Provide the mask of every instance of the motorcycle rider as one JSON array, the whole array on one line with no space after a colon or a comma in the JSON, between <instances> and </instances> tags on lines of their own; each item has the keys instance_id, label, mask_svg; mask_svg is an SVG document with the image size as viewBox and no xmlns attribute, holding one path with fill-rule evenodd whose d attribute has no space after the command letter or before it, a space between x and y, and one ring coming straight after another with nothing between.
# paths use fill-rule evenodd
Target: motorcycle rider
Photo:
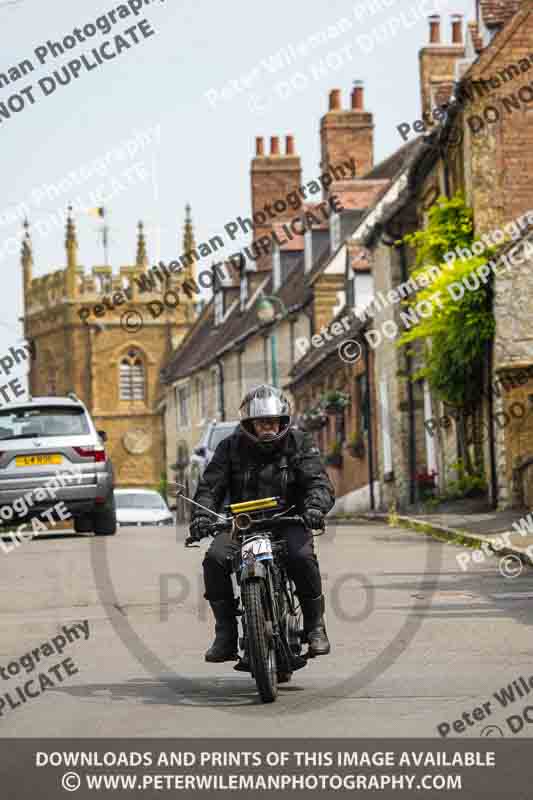
<instances>
[{"instance_id":1,"label":"motorcycle rider","mask_svg":"<svg viewBox=\"0 0 533 800\"><path fill-rule=\"evenodd\" d=\"M218 513L228 493L231 503L278 495L287 506L296 505L294 513L302 515L306 525L288 525L283 532L287 542L289 575L295 584L304 619L304 628L310 657L328 654L331 650L324 623L324 603L319 565L314 550L311 530L323 528L325 515L334 504L334 489L321 461L320 454L310 434L291 428L291 409L287 398L275 387L263 384L247 393L240 406L240 425L230 436L220 442L200 481L194 498L196 502ZM205 594L215 617L215 640L204 656L207 662L236 661L238 633L235 602L231 580L231 562L226 558L234 551L230 533L222 532L215 537L205 556L203 563ZM193 506L190 528L191 539L198 541L209 532L207 528L215 519L198 506Z\"/></svg>"}]
</instances>

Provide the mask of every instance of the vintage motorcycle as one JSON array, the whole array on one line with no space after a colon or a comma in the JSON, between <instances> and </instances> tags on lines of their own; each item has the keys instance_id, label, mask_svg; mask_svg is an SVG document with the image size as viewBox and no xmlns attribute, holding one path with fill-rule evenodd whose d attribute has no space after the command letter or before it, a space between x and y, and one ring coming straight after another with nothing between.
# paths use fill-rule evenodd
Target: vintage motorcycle
<instances>
[{"instance_id":1,"label":"vintage motorcycle","mask_svg":"<svg viewBox=\"0 0 533 800\"><path fill-rule=\"evenodd\" d=\"M279 529L294 523L305 524L300 515L288 516L291 508L285 509L281 506L279 496L225 505L226 518L216 514L221 519L210 526L210 534L215 535L229 530L235 546L235 555L229 557L233 562L232 579L236 601L240 631L239 642L242 669L248 670L248 663L262 702L275 702L278 692L278 684L290 681L293 672L306 666L308 657L301 654L304 641L303 617L292 580L288 576L286 560L287 550L285 539L278 534ZM185 541L186 546L193 545L191 538Z\"/></svg>"}]
</instances>

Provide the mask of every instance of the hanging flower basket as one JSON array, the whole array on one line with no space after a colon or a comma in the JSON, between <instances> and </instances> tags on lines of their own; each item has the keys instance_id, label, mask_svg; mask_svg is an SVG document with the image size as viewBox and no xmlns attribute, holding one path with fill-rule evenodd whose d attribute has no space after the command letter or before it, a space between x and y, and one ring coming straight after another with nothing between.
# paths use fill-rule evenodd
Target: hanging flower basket
<instances>
[{"instance_id":1,"label":"hanging flower basket","mask_svg":"<svg viewBox=\"0 0 533 800\"><path fill-rule=\"evenodd\" d=\"M322 404L325 410L328 414L342 414L344 410L350 403L350 395L344 392L337 390L326 393L322 400Z\"/></svg>"},{"instance_id":2,"label":"hanging flower basket","mask_svg":"<svg viewBox=\"0 0 533 800\"><path fill-rule=\"evenodd\" d=\"M325 412L320 404L304 413L301 418L306 430L312 431L316 431L321 429L327 425L328 420Z\"/></svg>"}]
</instances>

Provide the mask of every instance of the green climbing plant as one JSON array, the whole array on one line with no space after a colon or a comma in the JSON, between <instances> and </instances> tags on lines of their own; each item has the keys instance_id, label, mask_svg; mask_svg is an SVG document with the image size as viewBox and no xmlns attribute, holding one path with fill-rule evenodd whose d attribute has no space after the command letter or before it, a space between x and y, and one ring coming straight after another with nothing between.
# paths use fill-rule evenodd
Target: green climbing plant
<instances>
[{"instance_id":1,"label":"green climbing plant","mask_svg":"<svg viewBox=\"0 0 533 800\"><path fill-rule=\"evenodd\" d=\"M489 284L481 281L474 272L496 253L473 235L473 211L466 206L463 196L459 192L452 198L439 197L429 212L427 225L424 229L405 236L403 241L416 249L416 262L412 275L422 287L407 304L416 307L424 300L431 304L432 314L418 317L417 321L400 337L399 346L408 346L416 342L422 342L422 366L413 376L413 380L426 379L435 395L458 411L459 436L462 440L467 472L472 472L473 468L466 449L466 417L473 413L480 400L483 387L483 368L487 342L493 337L495 327L492 311ZM458 247L471 249L475 241L480 241L483 249L478 255L446 262L444 255ZM437 275L428 272L428 266L440 267Z\"/></svg>"}]
</instances>

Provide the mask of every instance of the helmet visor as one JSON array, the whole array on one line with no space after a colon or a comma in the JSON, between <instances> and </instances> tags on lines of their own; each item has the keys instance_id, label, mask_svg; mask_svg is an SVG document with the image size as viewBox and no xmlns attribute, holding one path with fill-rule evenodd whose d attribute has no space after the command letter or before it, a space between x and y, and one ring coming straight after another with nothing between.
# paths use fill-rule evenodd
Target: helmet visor
<instances>
[{"instance_id":1,"label":"helmet visor","mask_svg":"<svg viewBox=\"0 0 533 800\"><path fill-rule=\"evenodd\" d=\"M241 419L254 419L278 417L287 416L290 412L287 402L274 395L263 397L254 396L244 402L241 408Z\"/></svg>"}]
</instances>

